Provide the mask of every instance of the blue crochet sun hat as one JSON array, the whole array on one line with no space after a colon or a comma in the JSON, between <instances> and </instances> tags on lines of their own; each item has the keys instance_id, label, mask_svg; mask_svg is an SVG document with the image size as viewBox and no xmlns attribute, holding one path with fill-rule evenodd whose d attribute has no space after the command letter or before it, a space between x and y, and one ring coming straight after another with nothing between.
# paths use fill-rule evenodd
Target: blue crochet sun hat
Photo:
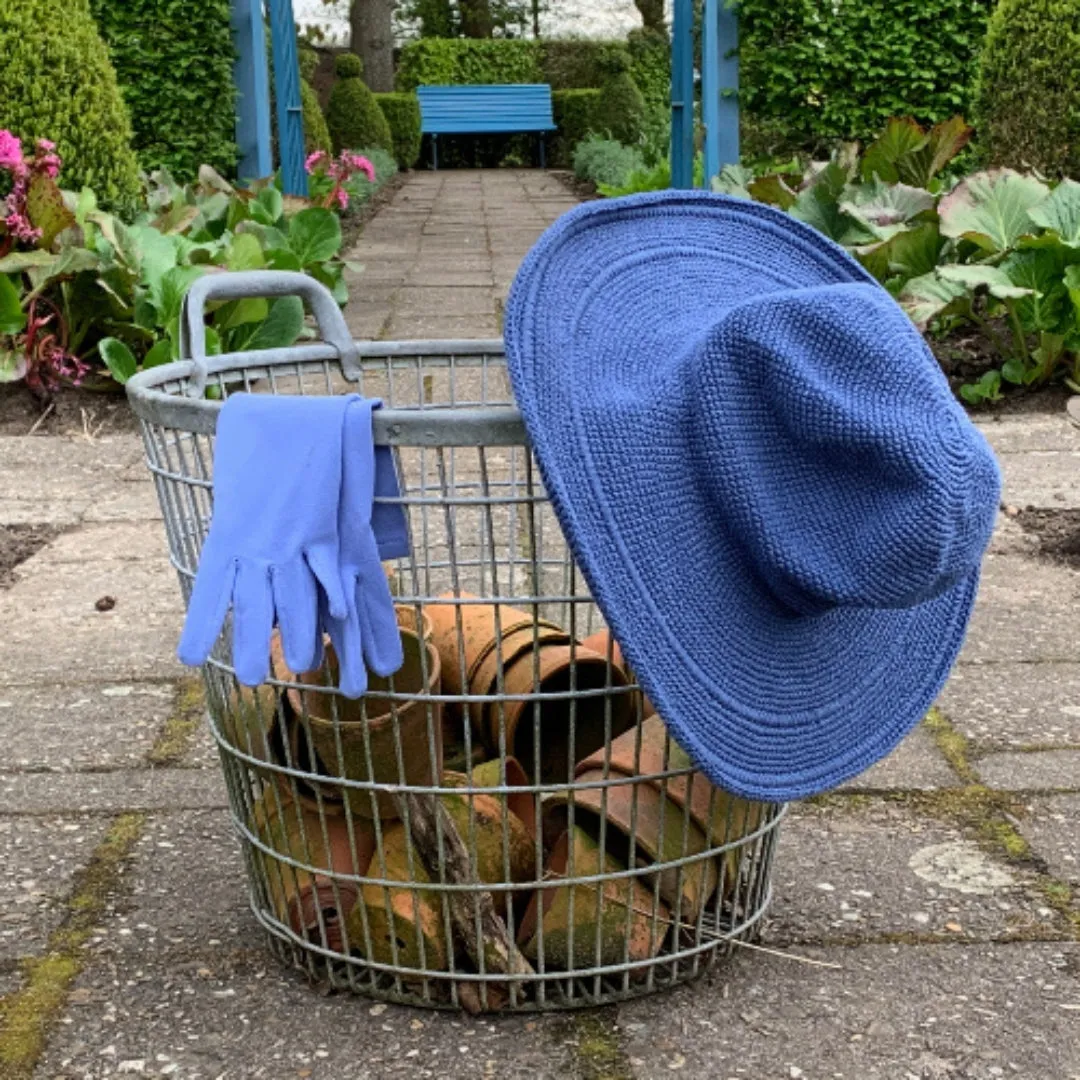
<instances>
[{"instance_id":1,"label":"blue crochet sun hat","mask_svg":"<svg viewBox=\"0 0 1080 1080\"><path fill-rule=\"evenodd\" d=\"M796 799L831 789L883 757L932 705L961 647L999 500L1000 474L990 448L958 404L920 334L884 289L839 247L772 207L708 193L671 191L582 205L546 231L521 266L507 303L505 341L513 386L543 478L564 533L598 603L651 700L677 740L713 782L745 798Z\"/></svg>"}]
</instances>

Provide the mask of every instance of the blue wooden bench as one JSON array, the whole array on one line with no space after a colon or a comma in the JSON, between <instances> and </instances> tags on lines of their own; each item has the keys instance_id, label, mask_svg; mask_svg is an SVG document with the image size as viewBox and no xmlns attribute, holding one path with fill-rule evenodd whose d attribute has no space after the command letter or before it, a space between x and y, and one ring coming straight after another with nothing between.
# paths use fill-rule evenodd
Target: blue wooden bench
<instances>
[{"instance_id":1,"label":"blue wooden bench","mask_svg":"<svg viewBox=\"0 0 1080 1080\"><path fill-rule=\"evenodd\" d=\"M433 168L438 166L438 136L453 134L540 133L540 166L545 167L544 132L556 130L552 111L551 88L545 84L516 84L512 85L424 86L417 88L422 117L421 133L431 135Z\"/></svg>"}]
</instances>

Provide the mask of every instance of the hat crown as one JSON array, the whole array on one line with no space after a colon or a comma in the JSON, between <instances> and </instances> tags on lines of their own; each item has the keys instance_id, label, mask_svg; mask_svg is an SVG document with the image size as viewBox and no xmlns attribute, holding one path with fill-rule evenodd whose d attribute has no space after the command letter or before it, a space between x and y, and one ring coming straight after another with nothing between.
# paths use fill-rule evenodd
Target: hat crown
<instances>
[{"instance_id":1,"label":"hat crown","mask_svg":"<svg viewBox=\"0 0 1080 1080\"><path fill-rule=\"evenodd\" d=\"M990 448L955 400L933 356L905 314L881 288L866 284L843 284L767 294L728 309L685 357L700 468L719 522L781 606L801 615L819 614L837 607L908 608L939 595L977 568L992 531L1000 492L1000 473Z\"/></svg>"}]
</instances>

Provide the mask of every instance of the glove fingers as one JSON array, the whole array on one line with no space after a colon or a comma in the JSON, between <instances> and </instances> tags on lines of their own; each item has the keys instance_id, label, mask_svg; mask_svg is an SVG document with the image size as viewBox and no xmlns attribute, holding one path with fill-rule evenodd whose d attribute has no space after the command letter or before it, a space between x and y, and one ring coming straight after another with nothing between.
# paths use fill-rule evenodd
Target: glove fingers
<instances>
[{"instance_id":1,"label":"glove fingers","mask_svg":"<svg viewBox=\"0 0 1080 1080\"><path fill-rule=\"evenodd\" d=\"M206 661L222 629L233 594L236 574L236 561L232 558L223 563L207 558L204 550L189 603L177 651L178 657L183 664L190 666L200 666Z\"/></svg>"},{"instance_id":2,"label":"glove fingers","mask_svg":"<svg viewBox=\"0 0 1080 1080\"><path fill-rule=\"evenodd\" d=\"M349 605L338 563L338 552L316 547L305 551L304 556L312 573L324 591L329 615L334 619L342 620L348 617Z\"/></svg>"},{"instance_id":3,"label":"glove fingers","mask_svg":"<svg viewBox=\"0 0 1080 1080\"><path fill-rule=\"evenodd\" d=\"M287 564L274 566L272 572L273 599L280 631L283 655L290 670L299 673L311 670L319 665L322 655L322 644L318 615L319 601L316 582L306 563L300 560L290 560Z\"/></svg>"},{"instance_id":4,"label":"glove fingers","mask_svg":"<svg viewBox=\"0 0 1080 1080\"><path fill-rule=\"evenodd\" d=\"M400 669L404 661L401 637L388 581L379 564L375 563L358 582L356 603L359 613L364 655L367 666L378 675L387 677Z\"/></svg>"},{"instance_id":5,"label":"glove fingers","mask_svg":"<svg viewBox=\"0 0 1080 1080\"><path fill-rule=\"evenodd\" d=\"M270 641L274 622L274 606L270 572L268 564L253 562L241 562L238 568L233 609L233 665L238 681L244 685L253 686L266 680L269 670Z\"/></svg>"},{"instance_id":6,"label":"glove fingers","mask_svg":"<svg viewBox=\"0 0 1080 1080\"><path fill-rule=\"evenodd\" d=\"M360 622L356 609L350 605L350 611L347 619L329 619L328 629L338 662L338 688L345 697L355 698L365 694L368 684L367 671L364 663Z\"/></svg>"}]
</instances>

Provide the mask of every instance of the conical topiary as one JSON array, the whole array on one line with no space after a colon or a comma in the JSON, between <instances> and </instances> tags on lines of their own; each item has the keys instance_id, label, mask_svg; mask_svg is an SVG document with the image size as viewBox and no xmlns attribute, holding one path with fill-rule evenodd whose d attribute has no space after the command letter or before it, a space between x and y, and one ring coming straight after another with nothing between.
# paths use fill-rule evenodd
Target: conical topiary
<instances>
[{"instance_id":1,"label":"conical topiary","mask_svg":"<svg viewBox=\"0 0 1080 1080\"><path fill-rule=\"evenodd\" d=\"M301 79L300 85L305 145L305 152L309 154L319 151L331 152L333 148L328 126L313 85L313 81L318 65L318 56L312 49L300 49L298 55L298 60Z\"/></svg>"},{"instance_id":2,"label":"conical topiary","mask_svg":"<svg viewBox=\"0 0 1080 1080\"><path fill-rule=\"evenodd\" d=\"M131 146L132 128L107 51L84 0L21 0L0 5L0 129L7 129L30 145L38 137L53 141L63 161L62 184L67 188L92 187L103 204L117 206L133 203L140 190L137 160Z\"/></svg>"},{"instance_id":3,"label":"conical topiary","mask_svg":"<svg viewBox=\"0 0 1080 1080\"><path fill-rule=\"evenodd\" d=\"M347 149L356 150L379 146L393 154L393 140L388 123L373 94L362 80L363 65L360 58L350 53L342 53L336 59L337 80L330 95L326 117L335 152Z\"/></svg>"},{"instance_id":4,"label":"conical topiary","mask_svg":"<svg viewBox=\"0 0 1080 1080\"><path fill-rule=\"evenodd\" d=\"M632 145L639 142L643 133L646 114L646 104L641 92L630 73L630 58L623 49L611 49L601 62L607 77L602 85L595 121L598 130L625 145Z\"/></svg>"},{"instance_id":5,"label":"conical topiary","mask_svg":"<svg viewBox=\"0 0 1080 1080\"><path fill-rule=\"evenodd\" d=\"M979 149L988 165L1035 168L1049 176L1080 175L1080 0L1001 0L991 17L981 58L975 97L975 121Z\"/></svg>"}]
</instances>

